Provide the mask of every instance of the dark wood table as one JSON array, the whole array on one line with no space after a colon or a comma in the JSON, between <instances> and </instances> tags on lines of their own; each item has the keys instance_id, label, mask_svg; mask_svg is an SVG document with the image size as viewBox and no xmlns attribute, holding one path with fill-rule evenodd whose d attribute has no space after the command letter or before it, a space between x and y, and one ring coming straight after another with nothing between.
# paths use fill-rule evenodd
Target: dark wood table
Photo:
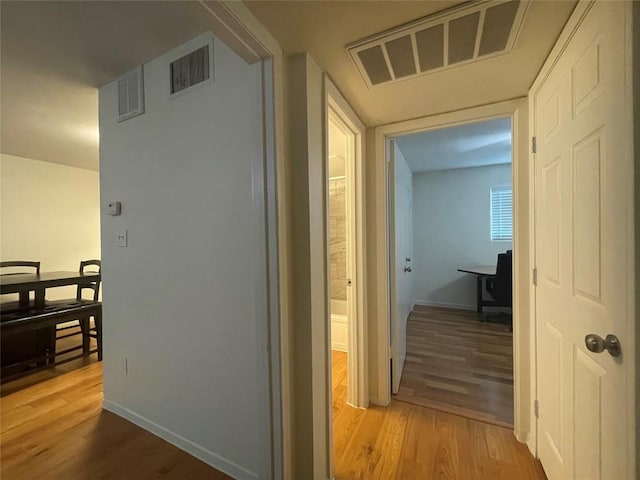
<instances>
[{"instance_id":1,"label":"dark wood table","mask_svg":"<svg viewBox=\"0 0 640 480\"><path fill-rule=\"evenodd\" d=\"M489 277L495 276L496 272L496 265L472 265L468 266L463 266L456 269L460 272L476 275L477 279L477 312L482 314L482 306L491 306L495 305L495 301L488 301L483 299L483 279Z\"/></svg>"},{"instance_id":2,"label":"dark wood table","mask_svg":"<svg viewBox=\"0 0 640 480\"><path fill-rule=\"evenodd\" d=\"M83 274L78 271L54 271L37 274L8 274L0 275L0 295L13 294L19 294L18 306L14 301L8 309L6 305L0 304L0 310L4 313L25 309L45 309L45 294L47 289L57 287L89 284L100 280L100 274L87 272ZM3 335L0 341L0 365L2 369L2 381L6 378L32 371L31 359L40 359L45 358L51 348L51 343L55 338L56 326L54 325L32 331L19 333L7 337ZM29 295L31 291L35 292L35 300L34 305L30 305ZM46 368L46 363L42 360L38 360L35 368ZM14 367L14 365L26 365L25 367Z\"/></svg>"},{"instance_id":3,"label":"dark wood table","mask_svg":"<svg viewBox=\"0 0 640 480\"><path fill-rule=\"evenodd\" d=\"M93 272L81 273L77 271L55 271L51 272L42 272L39 274L12 274L0 275L0 295L18 293L20 296L20 307L28 307L29 299L29 292L35 291L35 308L43 308L45 303L45 292L47 288L75 285L86 285L100 280L100 274Z\"/></svg>"}]
</instances>

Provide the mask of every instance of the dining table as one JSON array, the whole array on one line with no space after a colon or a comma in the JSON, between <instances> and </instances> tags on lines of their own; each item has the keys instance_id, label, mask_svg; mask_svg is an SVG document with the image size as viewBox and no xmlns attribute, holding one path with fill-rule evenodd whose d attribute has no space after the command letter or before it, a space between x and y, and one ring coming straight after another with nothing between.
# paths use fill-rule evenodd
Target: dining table
<instances>
[{"instance_id":1,"label":"dining table","mask_svg":"<svg viewBox=\"0 0 640 480\"><path fill-rule=\"evenodd\" d=\"M100 280L100 273L94 272L88 272L82 273L78 271L49 271L51 272L8 274L0 275L0 295L11 294L19 294L19 308L29 308L29 292L35 292L34 304L34 308L44 308L45 304L45 294L47 289L57 287L79 285L88 285Z\"/></svg>"},{"instance_id":2,"label":"dining table","mask_svg":"<svg viewBox=\"0 0 640 480\"><path fill-rule=\"evenodd\" d=\"M100 273L95 272L63 271L47 271L49 272L5 274L0 275L0 295L19 294L19 301L0 303L0 321L8 320L17 312L37 312L45 309L45 298L47 289L59 287L78 285L87 285L100 281ZM1 337L0 354L0 364L2 368L2 380L23 373L21 369L16 370L13 366L28 363L30 359L39 359L36 364L36 368L46 368L46 363L43 359L49 354L52 338L55 338L56 325L48 325L41 328ZM35 292L33 305L30 300L31 292Z\"/></svg>"}]
</instances>

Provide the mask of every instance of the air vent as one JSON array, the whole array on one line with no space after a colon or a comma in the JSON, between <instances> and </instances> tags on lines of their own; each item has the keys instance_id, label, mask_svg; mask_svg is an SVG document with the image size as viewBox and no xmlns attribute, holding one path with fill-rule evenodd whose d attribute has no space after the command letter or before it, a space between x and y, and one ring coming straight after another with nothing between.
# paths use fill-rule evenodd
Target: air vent
<instances>
[{"instance_id":1,"label":"air vent","mask_svg":"<svg viewBox=\"0 0 640 480\"><path fill-rule=\"evenodd\" d=\"M119 79L117 83L118 87L118 114L117 121L121 122L143 113L144 112L143 68L140 66L129 72Z\"/></svg>"},{"instance_id":2,"label":"air vent","mask_svg":"<svg viewBox=\"0 0 640 480\"><path fill-rule=\"evenodd\" d=\"M212 80L213 76L212 68L213 64L213 50L211 44L208 44L170 63L170 81L171 95L185 92L196 86Z\"/></svg>"},{"instance_id":3,"label":"air vent","mask_svg":"<svg viewBox=\"0 0 640 480\"><path fill-rule=\"evenodd\" d=\"M370 87L443 70L511 52L516 42L530 0L483 0L462 5L367 38L347 46L347 50L366 83Z\"/></svg>"}]
</instances>

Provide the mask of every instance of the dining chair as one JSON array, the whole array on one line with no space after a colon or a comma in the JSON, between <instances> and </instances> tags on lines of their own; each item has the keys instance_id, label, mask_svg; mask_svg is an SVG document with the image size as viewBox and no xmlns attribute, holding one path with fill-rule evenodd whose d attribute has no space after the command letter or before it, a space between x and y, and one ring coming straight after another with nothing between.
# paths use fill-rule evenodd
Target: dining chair
<instances>
[{"instance_id":1,"label":"dining chair","mask_svg":"<svg viewBox=\"0 0 640 480\"><path fill-rule=\"evenodd\" d=\"M75 300L58 300L51 302L47 302L48 305L56 304L60 305L65 304L85 304L89 303L98 305L100 308L96 309L96 313L93 317L94 323L91 327L91 316L84 316L63 325L58 325L54 334L56 339L52 338L52 352L55 356L56 349L54 344L59 340L79 334L76 332L70 333L59 336L56 334L59 332L80 327L83 340L83 353L89 354L90 350L90 339L95 337L97 344L98 359L102 361L102 316L101 303L99 300L100 280L94 282L83 284L78 284L76 296ZM86 260L80 262L79 273L101 273L101 260ZM89 292L88 299L86 293Z\"/></svg>"},{"instance_id":2,"label":"dining chair","mask_svg":"<svg viewBox=\"0 0 640 480\"><path fill-rule=\"evenodd\" d=\"M15 260L17 261L0 261L0 275L32 274L39 274L41 262L37 261ZM0 303L0 309L5 312L28 305L29 301L29 292L23 292L19 294L19 302L12 301Z\"/></svg>"},{"instance_id":3,"label":"dining chair","mask_svg":"<svg viewBox=\"0 0 640 480\"><path fill-rule=\"evenodd\" d=\"M35 273L29 270L34 267L36 275L40 273L40 266L41 262L37 261L26 261L20 260L18 261L4 261L0 262L0 269L7 268L15 268L21 271L4 272L0 273L1 275L10 274L14 274ZM28 271L23 271L26 269Z\"/></svg>"}]
</instances>

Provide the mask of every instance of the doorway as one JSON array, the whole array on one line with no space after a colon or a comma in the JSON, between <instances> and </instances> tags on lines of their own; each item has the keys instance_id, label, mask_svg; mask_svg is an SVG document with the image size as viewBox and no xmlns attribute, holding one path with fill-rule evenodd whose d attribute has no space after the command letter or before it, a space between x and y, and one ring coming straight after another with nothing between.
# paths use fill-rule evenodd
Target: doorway
<instances>
[{"instance_id":1,"label":"doorway","mask_svg":"<svg viewBox=\"0 0 640 480\"><path fill-rule=\"evenodd\" d=\"M327 381L328 443L331 447L331 470L341 462L346 440L345 429L369 402L367 375L367 338L366 334L364 220L363 200L364 186L363 154L364 148L364 126L329 79L325 78L326 98L325 123L326 133L325 206L326 210L327 308L326 322L329 341L327 345L328 363Z\"/></svg>"},{"instance_id":2,"label":"doorway","mask_svg":"<svg viewBox=\"0 0 640 480\"><path fill-rule=\"evenodd\" d=\"M513 298L513 369L519 373L514 379L514 432L517 439L528 444L531 451L535 451L536 433L535 427L536 421L533 408L533 365L530 357L532 334L529 321L533 314L531 300L533 293L531 274L533 262L530 249L530 234L532 227L529 213L530 169L526 162L529 152L527 99L521 98L382 126L375 129L375 172L373 180L375 197L382 199L375 207L375 224L385 227L376 230L375 237L378 258L382 260L375 265L376 291L389 292L390 265L388 214L388 163L391 140L401 135L501 118L510 118L512 123L513 155L512 173L513 199L513 288L520 294ZM377 376L372 393L375 404L387 405L391 402L390 295L378 295L375 304L375 350L369 354Z\"/></svg>"},{"instance_id":3,"label":"doorway","mask_svg":"<svg viewBox=\"0 0 640 480\"><path fill-rule=\"evenodd\" d=\"M511 119L506 117L397 136L390 142L389 173L389 215L391 335L391 388L396 400L432 408L507 427L513 426L512 263L513 256L512 215Z\"/></svg>"},{"instance_id":4,"label":"doorway","mask_svg":"<svg viewBox=\"0 0 640 480\"><path fill-rule=\"evenodd\" d=\"M353 162L354 135L334 111L330 108L327 125L328 152L327 165L328 176L327 189L327 213L329 260L329 297L331 357L331 382L333 398L333 411L335 415L348 403L348 384L349 334L353 299L350 261L353 255L351 238L355 235L352 215L347 202L351 198L352 174L347 165Z\"/></svg>"}]
</instances>

